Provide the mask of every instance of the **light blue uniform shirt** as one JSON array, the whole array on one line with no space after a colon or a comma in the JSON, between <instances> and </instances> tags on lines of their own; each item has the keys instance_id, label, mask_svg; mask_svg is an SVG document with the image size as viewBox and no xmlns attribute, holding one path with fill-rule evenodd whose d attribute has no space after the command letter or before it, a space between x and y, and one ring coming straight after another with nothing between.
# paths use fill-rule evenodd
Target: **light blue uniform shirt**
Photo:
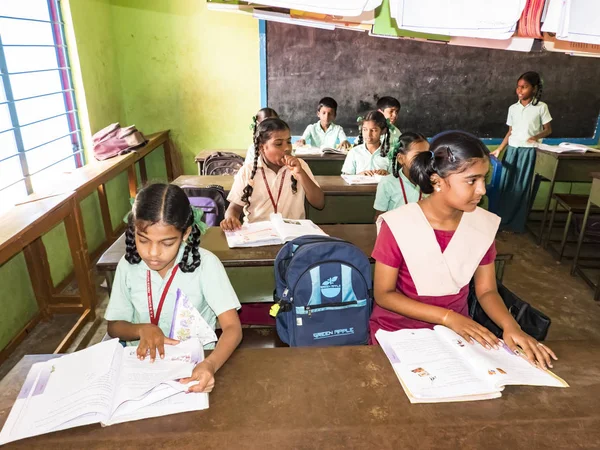
<instances>
[{"instance_id":1,"label":"light blue uniform shirt","mask_svg":"<svg viewBox=\"0 0 600 450\"><path fill-rule=\"evenodd\" d=\"M323 130L319 122L307 126L302 136L308 146L319 147L335 148L343 142L348 140L342 127L331 123L326 132Z\"/></svg>"},{"instance_id":2,"label":"light blue uniform shirt","mask_svg":"<svg viewBox=\"0 0 600 450\"><path fill-rule=\"evenodd\" d=\"M211 327L215 329L217 316L229 310L241 308L239 301L222 264L214 254L200 247L201 264L194 272L184 273L179 269L174 277L164 302L158 325L168 338L172 323L177 289L186 294L192 304ZM105 319L111 321L123 320L132 323L150 323L146 282L148 267L143 260L136 264L130 264L123 257L118 264L108 307L105 313ZM181 245L174 265L163 278L156 271L150 270L153 306L156 313L163 291L174 268L181 260L185 245ZM127 345L137 345L139 341L130 341ZM214 344L208 344L205 349L214 348Z\"/></svg>"},{"instance_id":3,"label":"light blue uniform shirt","mask_svg":"<svg viewBox=\"0 0 600 450\"><path fill-rule=\"evenodd\" d=\"M342 174L355 175L367 170L377 170L381 169L390 172L391 170L391 163L389 158L381 156L381 146L372 154L367 149L364 143L350 149L347 155L342 168Z\"/></svg>"},{"instance_id":4,"label":"light blue uniform shirt","mask_svg":"<svg viewBox=\"0 0 600 450\"><path fill-rule=\"evenodd\" d=\"M552 120L547 104L540 101L534 106L531 102L524 106L519 102L510 106L507 119L507 125L512 127L512 131L508 143L511 147L533 147L533 144L526 141L531 137L543 131L543 126Z\"/></svg>"},{"instance_id":5,"label":"light blue uniform shirt","mask_svg":"<svg viewBox=\"0 0 600 450\"><path fill-rule=\"evenodd\" d=\"M374 209L380 211L389 211L397 208L405 204L403 193L399 179L391 174L382 178L377 187L376 195L374 205ZM405 190L407 199L409 203L417 202L420 197L420 188L412 183L400 170L399 176L403 183Z\"/></svg>"}]
</instances>

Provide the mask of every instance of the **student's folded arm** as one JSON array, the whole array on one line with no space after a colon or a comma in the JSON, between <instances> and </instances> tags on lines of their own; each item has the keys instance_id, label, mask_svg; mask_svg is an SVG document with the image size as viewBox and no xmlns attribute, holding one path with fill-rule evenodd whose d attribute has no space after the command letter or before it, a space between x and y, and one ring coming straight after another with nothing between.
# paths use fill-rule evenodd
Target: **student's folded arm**
<instances>
[{"instance_id":1,"label":"student's folded arm","mask_svg":"<svg viewBox=\"0 0 600 450\"><path fill-rule=\"evenodd\" d=\"M401 293L396 290L396 285L398 277L398 268L392 267L378 261L375 263L375 270L374 293L376 303L383 308L404 316L434 324L442 324L444 318L449 310L439 307L425 304L410 298Z\"/></svg>"},{"instance_id":2,"label":"student's folded arm","mask_svg":"<svg viewBox=\"0 0 600 450\"><path fill-rule=\"evenodd\" d=\"M322 190L313 180L306 172L302 171L298 176L298 181L302 186L305 192L306 198L311 205L315 208L320 210L324 208L325 204L325 198L324 194Z\"/></svg>"},{"instance_id":3,"label":"student's folded arm","mask_svg":"<svg viewBox=\"0 0 600 450\"><path fill-rule=\"evenodd\" d=\"M495 273L495 265L493 261L492 263L478 267L474 275L475 279L475 290L478 301L486 313L498 326L504 330L510 328L520 328L517 323L509 312L497 290L497 283Z\"/></svg>"}]
</instances>

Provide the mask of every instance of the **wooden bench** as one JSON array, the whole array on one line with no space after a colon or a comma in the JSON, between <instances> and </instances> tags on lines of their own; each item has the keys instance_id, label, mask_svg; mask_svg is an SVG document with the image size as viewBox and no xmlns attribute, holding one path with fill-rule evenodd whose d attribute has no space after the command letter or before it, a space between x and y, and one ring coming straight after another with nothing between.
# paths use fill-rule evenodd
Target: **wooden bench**
<instances>
[{"instance_id":1,"label":"wooden bench","mask_svg":"<svg viewBox=\"0 0 600 450\"><path fill-rule=\"evenodd\" d=\"M316 180L325 194L325 206L323 210L318 210L306 203L306 218L311 220L317 224L374 224L375 212L373 208L377 185L349 185L337 174L336 176L315 176ZM210 176L184 175L177 178L173 183L180 186L201 187L206 187L210 185L221 185L227 195L232 188L234 176Z\"/></svg>"},{"instance_id":2,"label":"wooden bench","mask_svg":"<svg viewBox=\"0 0 600 450\"><path fill-rule=\"evenodd\" d=\"M77 197L74 193L64 194L16 206L0 216L0 266L23 250L39 311L0 353L0 362L4 360L11 351L26 335L31 328L41 320L55 313L77 313L81 315L78 321L57 348L55 352L64 352L87 321L95 318L95 289L90 266L87 246L84 238L80 231ZM78 295L65 295L55 292L45 249L41 237L61 222L64 222L79 291ZM10 288L5 287L7 294Z\"/></svg>"}]
</instances>

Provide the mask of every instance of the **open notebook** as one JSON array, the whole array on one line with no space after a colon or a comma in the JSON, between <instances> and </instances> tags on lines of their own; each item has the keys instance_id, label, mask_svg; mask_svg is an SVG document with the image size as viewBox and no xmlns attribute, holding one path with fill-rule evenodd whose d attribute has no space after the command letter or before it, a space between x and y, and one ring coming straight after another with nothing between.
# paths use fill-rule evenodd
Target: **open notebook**
<instances>
[{"instance_id":1,"label":"open notebook","mask_svg":"<svg viewBox=\"0 0 600 450\"><path fill-rule=\"evenodd\" d=\"M561 142L558 146L554 146L541 143L537 144L536 147L542 150L549 151L556 153L577 153L596 152L600 152L600 150L594 149L585 145L581 144L572 143L566 142Z\"/></svg>"},{"instance_id":2,"label":"open notebook","mask_svg":"<svg viewBox=\"0 0 600 450\"><path fill-rule=\"evenodd\" d=\"M432 329L408 329L391 332L380 330L376 332L376 338L389 360L401 384L411 403L428 403L470 401L498 398L506 385L520 385L568 387L566 382L549 371L544 371L533 366L524 357L516 355L503 343L499 349L486 349L478 343L470 344L452 330L442 326L436 326Z\"/></svg>"},{"instance_id":3,"label":"open notebook","mask_svg":"<svg viewBox=\"0 0 600 450\"><path fill-rule=\"evenodd\" d=\"M84 425L99 423L105 426L123 422L209 408L208 393L186 394L187 389L195 383L184 385L175 380L190 376L195 365L204 358L203 349L198 339L191 339L174 346L165 345L165 359L157 358L152 364L147 357L143 362L137 358L135 346L123 347L116 338L95 345L84 350L63 356L46 362L34 364L30 370L0 434L0 444L24 438Z\"/></svg>"},{"instance_id":4,"label":"open notebook","mask_svg":"<svg viewBox=\"0 0 600 450\"><path fill-rule=\"evenodd\" d=\"M270 221L266 221L251 223L245 223L240 230L232 231L226 231L225 234L229 248L240 247L253 247L273 245L279 245L299 237L307 235L314 235L329 236L310 220L305 220L285 219L279 214L270 214Z\"/></svg>"},{"instance_id":5,"label":"open notebook","mask_svg":"<svg viewBox=\"0 0 600 450\"><path fill-rule=\"evenodd\" d=\"M334 154L338 154L345 155L349 152L347 150L340 148L322 147L302 146L296 148L294 154L298 157L313 155Z\"/></svg>"},{"instance_id":6,"label":"open notebook","mask_svg":"<svg viewBox=\"0 0 600 450\"><path fill-rule=\"evenodd\" d=\"M343 174L342 177L347 184L351 185L374 184L378 184L384 176L381 175L374 175L370 176L366 175L349 175Z\"/></svg>"}]
</instances>

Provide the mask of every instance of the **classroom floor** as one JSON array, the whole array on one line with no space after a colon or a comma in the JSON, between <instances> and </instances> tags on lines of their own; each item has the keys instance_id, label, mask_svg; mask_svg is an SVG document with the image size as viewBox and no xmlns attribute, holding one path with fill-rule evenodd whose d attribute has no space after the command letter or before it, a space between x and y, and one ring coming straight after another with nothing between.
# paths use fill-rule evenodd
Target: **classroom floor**
<instances>
[{"instance_id":1,"label":"classroom floor","mask_svg":"<svg viewBox=\"0 0 600 450\"><path fill-rule=\"evenodd\" d=\"M579 277L571 277L570 272L570 260L564 260L562 264L557 264L552 254L535 244L533 238L530 234L519 235L499 233L497 239L498 252L513 254L513 259L505 265L504 284L517 295L548 315L552 320L547 341L592 339L600 340L600 302L593 301L593 290ZM48 321L38 324L33 330L0 367L0 379L26 354L36 354L51 353L75 322L78 316L70 315L57 316ZM243 347L260 347L281 345L273 329L252 328L245 329ZM100 342L106 331L106 321L98 320L94 325L84 329L71 347L71 351ZM108 300L108 294L102 276L96 276L99 306L96 313L99 318L103 317ZM598 279L600 270L591 271L594 280Z\"/></svg>"}]
</instances>

